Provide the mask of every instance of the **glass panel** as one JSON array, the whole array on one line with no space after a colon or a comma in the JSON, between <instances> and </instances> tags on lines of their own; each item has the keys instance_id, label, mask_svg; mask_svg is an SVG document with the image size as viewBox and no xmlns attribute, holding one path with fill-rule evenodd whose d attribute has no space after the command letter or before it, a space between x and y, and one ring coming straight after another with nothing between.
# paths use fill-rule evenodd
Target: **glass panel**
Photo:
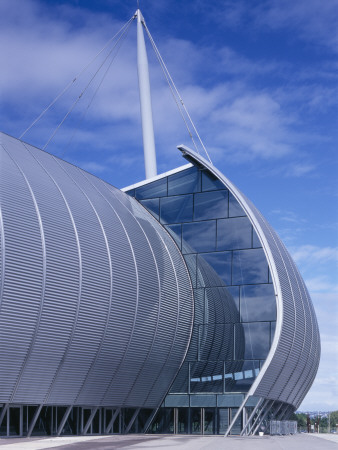
<instances>
[{"instance_id":1,"label":"glass panel","mask_svg":"<svg viewBox=\"0 0 338 450\"><path fill-rule=\"evenodd\" d=\"M202 191L209 191L222 189L226 189L226 188L222 182L215 176L211 173L209 171L203 170L202 173Z\"/></svg>"},{"instance_id":2,"label":"glass panel","mask_svg":"<svg viewBox=\"0 0 338 450\"><path fill-rule=\"evenodd\" d=\"M140 187L135 189L135 198L139 200L142 199L158 197L162 197L167 195L167 177L161 179Z\"/></svg>"},{"instance_id":3,"label":"glass panel","mask_svg":"<svg viewBox=\"0 0 338 450\"><path fill-rule=\"evenodd\" d=\"M243 346L242 340L240 331L238 334L239 327L239 323L235 325L235 350L237 359L265 359L268 353L270 346L270 322L256 322L254 323L246 323L242 324L244 332L245 339L244 358L242 350Z\"/></svg>"},{"instance_id":4,"label":"glass panel","mask_svg":"<svg viewBox=\"0 0 338 450\"><path fill-rule=\"evenodd\" d=\"M268 265L264 253L262 249L252 249L248 250L241 250L233 252L233 265L232 284L243 284L268 283Z\"/></svg>"},{"instance_id":5,"label":"glass panel","mask_svg":"<svg viewBox=\"0 0 338 450\"><path fill-rule=\"evenodd\" d=\"M232 297L237 309L238 309L239 312L239 286L227 286L226 290L227 289L229 293Z\"/></svg>"},{"instance_id":6,"label":"glass panel","mask_svg":"<svg viewBox=\"0 0 338 450\"><path fill-rule=\"evenodd\" d=\"M179 172L168 177L168 195L174 195L192 193L201 191L201 180L200 171L196 167L192 167L192 168Z\"/></svg>"},{"instance_id":7,"label":"glass panel","mask_svg":"<svg viewBox=\"0 0 338 450\"><path fill-rule=\"evenodd\" d=\"M181 246L182 228L181 224L176 224L172 225L165 225L165 227L170 234L173 238L180 249L181 249Z\"/></svg>"},{"instance_id":8,"label":"glass panel","mask_svg":"<svg viewBox=\"0 0 338 450\"><path fill-rule=\"evenodd\" d=\"M271 346L274 336L275 332L276 322L271 322L271 327L270 342L270 346Z\"/></svg>"},{"instance_id":9,"label":"glass panel","mask_svg":"<svg viewBox=\"0 0 338 450\"><path fill-rule=\"evenodd\" d=\"M161 198L160 203L160 219L161 223L176 223L181 222L192 221L193 209L193 195L183 195L181 196L175 196L171 197Z\"/></svg>"},{"instance_id":10,"label":"glass panel","mask_svg":"<svg viewBox=\"0 0 338 450\"><path fill-rule=\"evenodd\" d=\"M131 190L124 192L130 196L135 197L135 189L131 189Z\"/></svg>"},{"instance_id":11,"label":"glass panel","mask_svg":"<svg viewBox=\"0 0 338 450\"><path fill-rule=\"evenodd\" d=\"M222 250L243 249L252 247L252 226L248 218L244 217L229 219L222 219L217 221L217 249Z\"/></svg>"},{"instance_id":12,"label":"glass panel","mask_svg":"<svg viewBox=\"0 0 338 450\"><path fill-rule=\"evenodd\" d=\"M231 294L226 287L216 287L214 288L206 288L205 293L206 305L206 309L208 316L208 322L211 323L212 321L216 323L230 323L239 322L239 316L238 299L234 300Z\"/></svg>"},{"instance_id":13,"label":"glass panel","mask_svg":"<svg viewBox=\"0 0 338 450\"><path fill-rule=\"evenodd\" d=\"M187 393L188 391L189 371L189 364L188 362L184 362L180 369L180 370L177 375L171 388L171 393Z\"/></svg>"},{"instance_id":14,"label":"glass panel","mask_svg":"<svg viewBox=\"0 0 338 450\"><path fill-rule=\"evenodd\" d=\"M216 247L216 221L203 221L205 222L200 222L185 224L183 224L183 236L182 249L183 253L206 252L210 251L214 251Z\"/></svg>"},{"instance_id":15,"label":"glass panel","mask_svg":"<svg viewBox=\"0 0 338 450\"><path fill-rule=\"evenodd\" d=\"M218 411L218 434L223 434L226 432L229 425L229 409L227 408L219 408Z\"/></svg>"},{"instance_id":16,"label":"glass panel","mask_svg":"<svg viewBox=\"0 0 338 450\"><path fill-rule=\"evenodd\" d=\"M233 435L240 435L242 427L242 418L240 413L234 424L231 430L230 434ZM231 408L231 421L232 421L236 414L238 410L238 408Z\"/></svg>"},{"instance_id":17,"label":"glass panel","mask_svg":"<svg viewBox=\"0 0 338 450\"><path fill-rule=\"evenodd\" d=\"M190 413L191 411L191 433L194 434L201 434L201 408L191 408Z\"/></svg>"},{"instance_id":18,"label":"glass panel","mask_svg":"<svg viewBox=\"0 0 338 450\"><path fill-rule=\"evenodd\" d=\"M232 256L231 252L217 252L213 253L204 253L198 255L198 286L224 286L224 284L231 284L231 262Z\"/></svg>"},{"instance_id":19,"label":"glass panel","mask_svg":"<svg viewBox=\"0 0 338 450\"><path fill-rule=\"evenodd\" d=\"M255 248L262 247L261 243L259 239L255 230L253 230L253 245L251 245Z\"/></svg>"},{"instance_id":20,"label":"glass panel","mask_svg":"<svg viewBox=\"0 0 338 450\"><path fill-rule=\"evenodd\" d=\"M232 194L229 191L229 217L246 216L245 212L244 211Z\"/></svg>"},{"instance_id":21,"label":"glass panel","mask_svg":"<svg viewBox=\"0 0 338 450\"><path fill-rule=\"evenodd\" d=\"M206 192L194 195L194 220L214 219L228 217L228 191L217 191L215 192Z\"/></svg>"},{"instance_id":22,"label":"glass panel","mask_svg":"<svg viewBox=\"0 0 338 450\"><path fill-rule=\"evenodd\" d=\"M276 303L273 285L269 284L265 285L257 285L241 286L240 293L240 307L241 321L245 322L254 321L270 321L276 319Z\"/></svg>"},{"instance_id":23,"label":"glass panel","mask_svg":"<svg viewBox=\"0 0 338 450\"><path fill-rule=\"evenodd\" d=\"M178 408L178 418L177 433L180 434L187 434L188 432L188 425L189 409L187 408Z\"/></svg>"},{"instance_id":24,"label":"glass panel","mask_svg":"<svg viewBox=\"0 0 338 450\"><path fill-rule=\"evenodd\" d=\"M195 301L194 310L194 324L199 324L204 323L206 322L205 313L205 308L204 297L205 289L194 289L194 297Z\"/></svg>"},{"instance_id":25,"label":"glass panel","mask_svg":"<svg viewBox=\"0 0 338 450\"><path fill-rule=\"evenodd\" d=\"M240 372L234 373L234 378L236 381L233 390L244 392L247 392L258 374L260 369L260 360L251 360L249 361L243 361L242 367Z\"/></svg>"},{"instance_id":26,"label":"glass panel","mask_svg":"<svg viewBox=\"0 0 338 450\"><path fill-rule=\"evenodd\" d=\"M203 360L216 361L233 358L233 324L225 323L226 324L216 323L209 323L211 324L199 325L199 359ZM223 345L226 341L227 345ZM223 372L220 369L220 374Z\"/></svg>"},{"instance_id":27,"label":"glass panel","mask_svg":"<svg viewBox=\"0 0 338 450\"><path fill-rule=\"evenodd\" d=\"M159 199L157 198L155 199L151 199L141 200L140 202L158 221L159 219Z\"/></svg>"},{"instance_id":28,"label":"glass panel","mask_svg":"<svg viewBox=\"0 0 338 450\"><path fill-rule=\"evenodd\" d=\"M204 408L204 434L214 434L215 424L215 409L213 408Z\"/></svg>"},{"instance_id":29,"label":"glass panel","mask_svg":"<svg viewBox=\"0 0 338 450\"><path fill-rule=\"evenodd\" d=\"M151 426L149 430L150 433L162 433L166 434L173 433L174 431L174 408L160 408L154 420L152 421Z\"/></svg>"},{"instance_id":30,"label":"glass panel","mask_svg":"<svg viewBox=\"0 0 338 450\"><path fill-rule=\"evenodd\" d=\"M201 361L193 363L190 363L191 371L190 388L192 393L204 393L208 392L217 393L223 393L223 379L222 375L223 369L223 361L210 361Z\"/></svg>"},{"instance_id":31,"label":"glass panel","mask_svg":"<svg viewBox=\"0 0 338 450\"><path fill-rule=\"evenodd\" d=\"M196 288L197 284L196 285L197 273L197 263L196 258L197 260L197 255L195 254L190 254L188 255L184 255L184 258L189 271L190 276L193 288Z\"/></svg>"}]
</instances>

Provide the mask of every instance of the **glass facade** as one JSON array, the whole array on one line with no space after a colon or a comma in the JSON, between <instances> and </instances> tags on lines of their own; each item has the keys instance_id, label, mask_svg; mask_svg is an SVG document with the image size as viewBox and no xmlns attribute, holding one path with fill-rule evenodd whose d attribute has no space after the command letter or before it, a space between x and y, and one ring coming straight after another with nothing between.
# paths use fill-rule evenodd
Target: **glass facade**
<instances>
[{"instance_id":1,"label":"glass facade","mask_svg":"<svg viewBox=\"0 0 338 450\"><path fill-rule=\"evenodd\" d=\"M184 432L206 434L223 433L237 408L221 408L209 401L210 393L223 396L229 394L247 392L258 374L271 346L276 322L276 301L266 258L253 226L240 205L224 184L206 169L194 166L128 192L153 214L169 232L182 252L189 270L194 290L195 306L194 324L190 346L185 360L167 396L187 395L189 400L187 405L172 404L173 408L162 408L154 424L158 432ZM194 405L194 401L204 393L203 404Z\"/></svg>"}]
</instances>

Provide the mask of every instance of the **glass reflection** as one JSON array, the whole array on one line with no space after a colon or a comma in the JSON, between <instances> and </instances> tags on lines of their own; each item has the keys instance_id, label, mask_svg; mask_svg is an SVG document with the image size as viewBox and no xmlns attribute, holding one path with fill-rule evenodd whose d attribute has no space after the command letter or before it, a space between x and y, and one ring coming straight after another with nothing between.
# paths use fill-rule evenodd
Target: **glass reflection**
<instances>
[{"instance_id":1,"label":"glass reflection","mask_svg":"<svg viewBox=\"0 0 338 450\"><path fill-rule=\"evenodd\" d=\"M240 312L242 322L257 321L271 321L276 320L276 304L273 285L269 284L256 285L241 286L240 291Z\"/></svg>"},{"instance_id":2,"label":"glass reflection","mask_svg":"<svg viewBox=\"0 0 338 450\"><path fill-rule=\"evenodd\" d=\"M241 324L243 326L245 342L244 359L265 359L268 353L270 346L270 322L253 322L251 323L245 323ZM238 347L238 344L242 344L238 340L236 336L241 332L240 324L236 324L235 327L235 356L241 358L242 349Z\"/></svg>"},{"instance_id":3,"label":"glass reflection","mask_svg":"<svg viewBox=\"0 0 338 450\"><path fill-rule=\"evenodd\" d=\"M145 185L135 189L135 196L138 200L142 199L158 197L162 197L167 195L167 178L163 178L163 179L158 180Z\"/></svg>"},{"instance_id":4,"label":"glass reflection","mask_svg":"<svg viewBox=\"0 0 338 450\"><path fill-rule=\"evenodd\" d=\"M231 252L214 252L212 253L203 253L198 255L198 269L202 275L202 279L198 277L198 285L214 286L231 285L231 266L232 256ZM208 268L209 265L216 272L217 276L213 276L212 272ZM204 260L208 265L207 267L204 262Z\"/></svg>"},{"instance_id":5,"label":"glass reflection","mask_svg":"<svg viewBox=\"0 0 338 450\"><path fill-rule=\"evenodd\" d=\"M203 169L202 174L202 191L210 191L215 190L226 189L226 188L222 182L214 175L208 171Z\"/></svg>"},{"instance_id":6,"label":"glass reflection","mask_svg":"<svg viewBox=\"0 0 338 450\"><path fill-rule=\"evenodd\" d=\"M182 234L183 240L182 245L182 249L183 253L204 252L215 251L216 247L216 220L208 221L189 223L183 224Z\"/></svg>"},{"instance_id":7,"label":"glass reflection","mask_svg":"<svg viewBox=\"0 0 338 450\"><path fill-rule=\"evenodd\" d=\"M159 199L157 198L153 199L151 199L141 200L140 202L158 221L159 219Z\"/></svg>"},{"instance_id":8,"label":"glass reflection","mask_svg":"<svg viewBox=\"0 0 338 450\"><path fill-rule=\"evenodd\" d=\"M243 249L250 248L252 247L252 226L248 218L244 217L237 218L227 219L222 219L217 221L217 249L220 250Z\"/></svg>"},{"instance_id":9,"label":"glass reflection","mask_svg":"<svg viewBox=\"0 0 338 450\"><path fill-rule=\"evenodd\" d=\"M249 284L268 283L268 265L264 253L263 249L252 249L248 250L239 250L233 252L233 263L232 284Z\"/></svg>"},{"instance_id":10,"label":"glass reflection","mask_svg":"<svg viewBox=\"0 0 338 450\"><path fill-rule=\"evenodd\" d=\"M160 203L160 217L161 223L175 223L188 221L192 221L193 211L193 195L183 195L181 196L177 196L161 198Z\"/></svg>"},{"instance_id":11,"label":"glass reflection","mask_svg":"<svg viewBox=\"0 0 338 450\"><path fill-rule=\"evenodd\" d=\"M230 192L229 195L229 217L246 216L245 212L244 211L235 198Z\"/></svg>"},{"instance_id":12,"label":"glass reflection","mask_svg":"<svg viewBox=\"0 0 338 450\"><path fill-rule=\"evenodd\" d=\"M168 177L168 195L174 195L192 193L201 191L201 176L200 172L195 166L186 170L179 172Z\"/></svg>"},{"instance_id":13,"label":"glass reflection","mask_svg":"<svg viewBox=\"0 0 338 450\"><path fill-rule=\"evenodd\" d=\"M262 247L261 243L259 239L255 230L253 230L253 245L251 245L255 248L257 248Z\"/></svg>"},{"instance_id":14,"label":"glass reflection","mask_svg":"<svg viewBox=\"0 0 338 450\"><path fill-rule=\"evenodd\" d=\"M213 192L206 192L194 195L194 220L201 220L221 218L228 217L228 191L217 191Z\"/></svg>"}]
</instances>

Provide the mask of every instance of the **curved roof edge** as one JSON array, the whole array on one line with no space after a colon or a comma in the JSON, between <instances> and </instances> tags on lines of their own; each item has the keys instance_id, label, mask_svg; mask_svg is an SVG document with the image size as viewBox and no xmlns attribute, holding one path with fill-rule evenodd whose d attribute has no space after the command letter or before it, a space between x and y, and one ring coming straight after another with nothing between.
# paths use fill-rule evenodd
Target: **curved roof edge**
<instances>
[{"instance_id":1,"label":"curved roof edge","mask_svg":"<svg viewBox=\"0 0 338 450\"><path fill-rule=\"evenodd\" d=\"M212 164L203 157L184 145L180 145L178 148L186 159L195 164L203 166L216 176L230 191L245 211L253 226L260 240L267 259L272 277L276 298L277 314L276 329L273 341L267 358L249 391L246 398L253 395L285 402L298 407L312 384L318 368L320 353L320 342L318 326L312 303L309 294L294 262L276 233L249 199Z\"/></svg>"}]
</instances>

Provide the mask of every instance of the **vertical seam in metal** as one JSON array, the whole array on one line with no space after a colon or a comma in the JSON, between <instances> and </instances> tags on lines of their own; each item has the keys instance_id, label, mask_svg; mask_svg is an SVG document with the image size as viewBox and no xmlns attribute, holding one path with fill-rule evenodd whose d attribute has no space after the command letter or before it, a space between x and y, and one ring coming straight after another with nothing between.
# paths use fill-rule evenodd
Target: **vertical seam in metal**
<instances>
[{"instance_id":1,"label":"vertical seam in metal","mask_svg":"<svg viewBox=\"0 0 338 450\"><path fill-rule=\"evenodd\" d=\"M79 289L78 300L77 304L76 315L74 319L72 331L68 341L68 343L61 360L55 373L47 393L45 397L45 403L47 402L50 396L53 387L68 354L75 331L77 323L81 300L82 284L82 265L81 248L78 234L74 218L71 211L70 207L60 187L56 181L49 172L37 158L33 154L25 144L23 143L32 156L43 169L53 182L61 195L69 214L70 219L72 223L76 240L78 251L79 261Z\"/></svg>"},{"instance_id":2,"label":"vertical seam in metal","mask_svg":"<svg viewBox=\"0 0 338 450\"><path fill-rule=\"evenodd\" d=\"M26 354L22 365L16 382L11 395L11 403L13 400L15 395L21 381L24 372L33 349L37 336L41 319L42 312L44 304L44 299L46 283L46 246L43 225L41 216L38 204L32 188L24 172L20 166L5 149L9 157L13 162L16 166L24 179L30 193L34 206L39 225L43 259L42 262L43 271L42 278L41 297L39 311L35 326L33 335Z\"/></svg>"}]
</instances>

